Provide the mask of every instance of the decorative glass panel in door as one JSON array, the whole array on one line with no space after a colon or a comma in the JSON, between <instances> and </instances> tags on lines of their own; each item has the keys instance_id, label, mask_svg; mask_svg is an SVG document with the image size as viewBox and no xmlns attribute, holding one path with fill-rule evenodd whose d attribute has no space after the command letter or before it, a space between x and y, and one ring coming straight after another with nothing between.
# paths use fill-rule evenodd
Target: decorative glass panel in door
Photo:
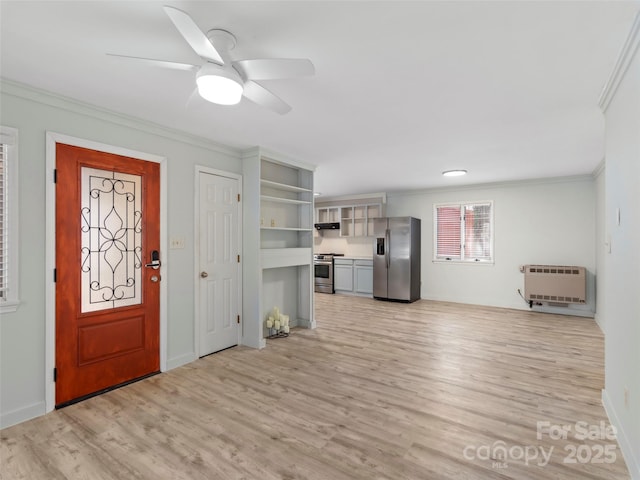
<instances>
[{"instance_id":1,"label":"decorative glass panel in door","mask_svg":"<svg viewBox=\"0 0 640 480\"><path fill-rule=\"evenodd\" d=\"M81 171L81 301L81 313L126 306L141 304L141 252L142 248L141 229L142 213L141 196L141 176L83 167Z\"/></svg>"}]
</instances>

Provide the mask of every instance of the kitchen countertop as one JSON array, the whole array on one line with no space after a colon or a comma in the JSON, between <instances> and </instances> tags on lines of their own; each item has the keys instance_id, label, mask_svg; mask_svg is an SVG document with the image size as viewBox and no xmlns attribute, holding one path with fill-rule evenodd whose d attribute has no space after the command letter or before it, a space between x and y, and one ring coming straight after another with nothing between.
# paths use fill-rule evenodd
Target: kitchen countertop
<instances>
[{"instance_id":1,"label":"kitchen countertop","mask_svg":"<svg viewBox=\"0 0 640 480\"><path fill-rule=\"evenodd\" d=\"M342 257L334 257L337 259L356 260L371 260L373 259L372 256L356 256L346 255Z\"/></svg>"}]
</instances>

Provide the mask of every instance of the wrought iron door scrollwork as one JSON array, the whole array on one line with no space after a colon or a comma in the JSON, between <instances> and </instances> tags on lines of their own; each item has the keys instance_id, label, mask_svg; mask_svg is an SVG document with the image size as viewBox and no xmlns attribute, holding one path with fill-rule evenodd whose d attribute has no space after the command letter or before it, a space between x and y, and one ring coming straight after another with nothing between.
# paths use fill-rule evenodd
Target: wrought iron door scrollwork
<instances>
[{"instance_id":1,"label":"wrought iron door scrollwork","mask_svg":"<svg viewBox=\"0 0 640 480\"><path fill-rule=\"evenodd\" d=\"M117 307L116 301L135 300L139 293L137 286L140 276L139 271L142 266L142 215L139 196L141 178L133 175L121 175L126 178L116 178L117 173L92 169L88 169L87 185L83 190L83 205L81 209L81 229L82 235L81 258L81 270L83 274L83 289L88 289L88 303L94 305L90 310ZM107 302L104 306L95 305Z\"/></svg>"}]
</instances>

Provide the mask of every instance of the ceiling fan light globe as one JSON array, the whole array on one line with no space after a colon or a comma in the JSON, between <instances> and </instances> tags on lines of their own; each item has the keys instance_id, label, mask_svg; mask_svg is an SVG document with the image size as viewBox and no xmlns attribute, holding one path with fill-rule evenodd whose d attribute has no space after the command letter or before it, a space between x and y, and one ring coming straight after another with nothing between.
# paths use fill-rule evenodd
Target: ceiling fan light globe
<instances>
[{"instance_id":1,"label":"ceiling fan light globe","mask_svg":"<svg viewBox=\"0 0 640 480\"><path fill-rule=\"evenodd\" d=\"M201 97L210 102L222 105L234 105L240 102L243 92L243 86L239 76L235 71L229 71L217 66L212 66L208 68L203 67L197 76L196 81L199 93Z\"/></svg>"},{"instance_id":2,"label":"ceiling fan light globe","mask_svg":"<svg viewBox=\"0 0 640 480\"><path fill-rule=\"evenodd\" d=\"M198 91L201 97L210 102L222 105L234 105L240 102L242 95L243 89L242 85L231 79L214 75L207 75L197 78Z\"/></svg>"}]
</instances>

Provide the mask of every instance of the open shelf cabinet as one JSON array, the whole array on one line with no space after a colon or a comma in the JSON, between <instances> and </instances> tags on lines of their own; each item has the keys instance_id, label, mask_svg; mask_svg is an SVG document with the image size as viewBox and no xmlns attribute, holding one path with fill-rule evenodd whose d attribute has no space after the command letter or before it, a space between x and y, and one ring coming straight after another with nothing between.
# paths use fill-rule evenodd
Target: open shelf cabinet
<instances>
[{"instance_id":1,"label":"open shelf cabinet","mask_svg":"<svg viewBox=\"0 0 640 480\"><path fill-rule=\"evenodd\" d=\"M245 260L243 265L244 305L243 344L261 348L266 346L264 321L275 305L281 312L289 315L291 326L315 327L313 312L313 238L314 232L313 167L294 160L284 158L260 148L248 150L243 156L243 171L245 199L245 214L243 219Z\"/></svg>"},{"instance_id":2,"label":"open shelf cabinet","mask_svg":"<svg viewBox=\"0 0 640 480\"><path fill-rule=\"evenodd\" d=\"M382 206L379 202L375 204L368 204L345 206L340 207L340 219L341 225L340 232L340 236L347 237L354 237L373 236L374 223L374 219L382 217Z\"/></svg>"}]
</instances>

